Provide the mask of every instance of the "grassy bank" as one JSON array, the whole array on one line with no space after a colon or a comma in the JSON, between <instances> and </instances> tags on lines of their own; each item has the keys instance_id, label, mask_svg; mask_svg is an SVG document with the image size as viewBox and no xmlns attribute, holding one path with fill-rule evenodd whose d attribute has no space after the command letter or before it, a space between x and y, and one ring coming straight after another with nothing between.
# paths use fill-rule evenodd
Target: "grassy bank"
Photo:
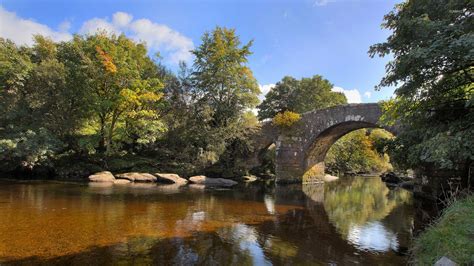
<instances>
[{"instance_id":1,"label":"grassy bank","mask_svg":"<svg viewBox=\"0 0 474 266\"><path fill-rule=\"evenodd\" d=\"M474 262L474 195L471 195L464 199L457 201L443 211L442 215L438 220L415 239L412 249L412 262L417 265L432 265L443 256L446 256L460 265L469 265Z\"/></svg>"}]
</instances>

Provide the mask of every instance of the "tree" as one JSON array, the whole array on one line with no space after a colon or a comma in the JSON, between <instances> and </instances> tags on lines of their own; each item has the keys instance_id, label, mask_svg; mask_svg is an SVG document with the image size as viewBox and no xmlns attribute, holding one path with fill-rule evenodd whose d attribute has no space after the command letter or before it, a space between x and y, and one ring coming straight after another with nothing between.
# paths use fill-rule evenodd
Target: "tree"
<instances>
[{"instance_id":1,"label":"tree","mask_svg":"<svg viewBox=\"0 0 474 266\"><path fill-rule=\"evenodd\" d=\"M102 33L88 36L76 36L70 41L57 43L43 36L35 36L34 46L18 46L7 40L0 39L0 135L0 160L10 168L20 166L31 169L39 164L48 164L60 155L80 153L91 150L96 150L98 141L92 141L92 148L83 149L84 143L88 146L97 134L101 139L99 147L111 152L113 140L120 140L118 144L131 143L136 147L154 142L164 126L159 116L162 85L156 64L148 57L145 46L134 42L122 35L118 36Z\"/></svg>"},{"instance_id":2,"label":"tree","mask_svg":"<svg viewBox=\"0 0 474 266\"><path fill-rule=\"evenodd\" d=\"M234 122L247 110L254 107L258 102L257 95L260 93L257 82L248 66L246 65L248 56L251 55L250 48L253 41L241 46L241 42L234 29L217 27L211 32L206 32L202 38L202 44L196 49L192 51L195 56L193 77L197 94L198 100L201 104L208 105L212 111L212 122L214 127L225 127Z\"/></svg>"},{"instance_id":3,"label":"tree","mask_svg":"<svg viewBox=\"0 0 474 266\"><path fill-rule=\"evenodd\" d=\"M468 165L474 160L474 98L474 28L473 3L468 0L412 0L396 5L395 9L384 17L383 27L393 32L386 42L371 46L369 52L370 56L392 54L394 58L386 65L387 73L377 87L396 86L395 97L392 101L385 103L385 122L390 123L399 122L403 127L402 133L390 144L393 157L402 166L415 168L422 164L433 164L440 168L452 169Z\"/></svg>"},{"instance_id":4,"label":"tree","mask_svg":"<svg viewBox=\"0 0 474 266\"><path fill-rule=\"evenodd\" d=\"M37 164L44 162L56 152L64 148L64 138L77 124L76 113L69 113L65 103L68 99L64 97L68 90L66 78L66 71L64 65L57 60L57 46L49 39L36 35L33 47L18 47L8 40L0 39L0 78L1 82L0 97L0 107L2 111L0 115L0 158L5 168L21 166L30 169Z\"/></svg>"},{"instance_id":5,"label":"tree","mask_svg":"<svg viewBox=\"0 0 474 266\"><path fill-rule=\"evenodd\" d=\"M287 111L295 112L300 114L311 110L320 109L347 103L346 97L341 93L332 91L333 86L329 81L318 75L316 75L311 78L302 78L300 81L288 76L284 77L273 89L268 92L265 99L257 108L259 109L258 116L260 120L272 118L277 114Z\"/></svg>"},{"instance_id":6,"label":"tree","mask_svg":"<svg viewBox=\"0 0 474 266\"><path fill-rule=\"evenodd\" d=\"M162 94L163 83L157 77L157 68L153 61L148 57L146 48L144 44L137 44L123 35L118 36L104 32L85 37L77 36L74 39L75 44L83 50L84 55L82 68L85 68L87 78L85 81L92 96L90 107L97 119L98 126L97 130L100 136L99 150L113 152L112 146L117 127L122 128L123 136L131 138L136 142L145 143L157 139L149 136L161 131L163 127L159 121L157 111ZM145 136L140 136L144 129L151 131Z\"/></svg>"},{"instance_id":7,"label":"tree","mask_svg":"<svg viewBox=\"0 0 474 266\"><path fill-rule=\"evenodd\" d=\"M242 44L235 30L217 27L213 31L205 33L202 38L202 44L192 52L196 56L193 65L189 67L184 63L180 63L180 69L176 75L162 67L160 72L164 78L165 83L164 92L165 106L164 110L167 127L166 135L158 144L162 153L175 162L190 164L201 172L214 173L221 176L224 171L231 172L240 165L239 157L251 150L251 144L248 137L259 122L250 110L257 104L259 91L257 83L247 64L248 57L251 53L250 49L252 42ZM212 171L208 168L216 166Z\"/></svg>"}]
</instances>

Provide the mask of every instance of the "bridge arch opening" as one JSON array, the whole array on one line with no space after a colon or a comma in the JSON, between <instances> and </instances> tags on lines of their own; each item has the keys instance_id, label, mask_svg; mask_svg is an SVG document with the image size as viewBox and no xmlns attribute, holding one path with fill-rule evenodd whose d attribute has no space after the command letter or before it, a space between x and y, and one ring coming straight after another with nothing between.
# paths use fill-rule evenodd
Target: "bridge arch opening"
<instances>
[{"instance_id":1,"label":"bridge arch opening","mask_svg":"<svg viewBox=\"0 0 474 266\"><path fill-rule=\"evenodd\" d=\"M303 183L310 183L318 180L325 175L325 160L329 150L336 142L344 136L352 132L362 129L383 129L395 136L395 132L390 128L384 128L374 123L363 121L345 121L347 122L342 122L329 127L319 134L312 140L309 143L305 149L306 151L304 159L304 166Z\"/></svg>"},{"instance_id":2,"label":"bridge arch opening","mask_svg":"<svg viewBox=\"0 0 474 266\"><path fill-rule=\"evenodd\" d=\"M275 176L275 172L276 150L276 144L277 143L273 142L268 145L265 145L264 148L259 151L257 157L258 155L258 169L256 169L258 173L257 174L262 177L265 178L270 178Z\"/></svg>"}]
</instances>

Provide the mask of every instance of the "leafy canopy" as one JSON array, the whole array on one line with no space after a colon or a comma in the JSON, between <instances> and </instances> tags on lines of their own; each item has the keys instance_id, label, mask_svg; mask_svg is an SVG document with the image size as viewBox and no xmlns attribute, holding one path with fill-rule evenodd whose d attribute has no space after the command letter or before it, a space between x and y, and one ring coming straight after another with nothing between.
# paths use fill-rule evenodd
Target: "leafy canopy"
<instances>
[{"instance_id":1,"label":"leafy canopy","mask_svg":"<svg viewBox=\"0 0 474 266\"><path fill-rule=\"evenodd\" d=\"M383 43L376 44L370 47L369 54L383 56L393 54L393 60L386 65L386 75L377 87L396 86L395 99L385 104L385 122L390 123L399 122L403 128L402 133L391 144L390 149L393 153L393 158L406 167L414 167L422 163L432 163L442 168L455 168L460 165L474 161L474 88L474 27L473 2L469 0L411 0L397 5L394 10L385 16L382 26L392 31L392 35Z\"/></svg>"},{"instance_id":2,"label":"leafy canopy","mask_svg":"<svg viewBox=\"0 0 474 266\"><path fill-rule=\"evenodd\" d=\"M217 27L211 32L206 32L202 38L202 44L196 49L192 51L195 56L193 79L195 83L197 97L199 102L210 107L212 111L212 121L215 126L226 126L233 122L247 110L254 107L258 102L257 96L260 92L257 82L247 64L249 55L251 55L250 49L252 41L242 46L239 37L235 34L235 30L225 28Z\"/></svg>"},{"instance_id":3,"label":"leafy canopy","mask_svg":"<svg viewBox=\"0 0 474 266\"><path fill-rule=\"evenodd\" d=\"M347 103L346 97L341 93L332 91L333 86L329 81L318 75L316 75L310 78L303 78L300 80L287 76L277 83L275 87L270 90L266 96L264 101L258 106L258 116L260 120L272 118L277 114L287 111L292 111L300 114L311 110L320 109Z\"/></svg>"}]
</instances>

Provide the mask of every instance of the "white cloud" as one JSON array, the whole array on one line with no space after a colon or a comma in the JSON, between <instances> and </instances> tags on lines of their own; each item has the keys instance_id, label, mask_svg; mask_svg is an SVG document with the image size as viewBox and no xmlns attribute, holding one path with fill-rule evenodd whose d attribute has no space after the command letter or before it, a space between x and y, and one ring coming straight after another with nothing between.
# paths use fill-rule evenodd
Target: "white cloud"
<instances>
[{"instance_id":1,"label":"white cloud","mask_svg":"<svg viewBox=\"0 0 474 266\"><path fill-rule=\"evenodd\" d=\"M360 103L362 102L360 93L357 89L347 90L344 89L340 87L333 87L332 91L337 92L342 92L346 97L348 101L348 103Z\"/></svg>"},{"instance_id":2,"label":"white cloud","mask_svg":"<svg viewBox=\"0 0 474 266\"><path fill-rule=\"evenodd\" d=\"M195 47L191 39L172 29L165 25L161 24L155 23L148 19L139 19L133 20L133 16L124 12L118 12L113 15L111 22L105 18L94 18L85 22L82 26L79 32L83 34L92 34L100 30L104 30L111 33L118 33L125 32L128 36L137 41L144 41L151 50L159 50L165 57L169 61L176 64L180 61L188 61L191 59L192 55L190 51Z\"/></svg>"},{"instance_id":3,"label":"white cloud","mask_svg":"<svg viewBox=\"0 0 474 266\"><path fill-rule=\"evenodd\" d=\"M84 34L93 34L99 31L105 31L109 33L114 33L116 34L120 32L118 28L117 28L112 24L105 20L105 19L94 18L84 22L79 31L79 33Z\"/></svg>"},{"instance_id":4,"label":"white cloud","mask_svg":"<svg viewBox=\"0 0 474 266\"><path fill-rule=\"evenodd\" d=\"M58 29L62 32L68 32L70 30L71 26L71 22L67 20L63 21L59 26Z\"/></svg>"},{"instance_id":5,"label":"white cloud","mask_svg":"<svg viewBox=\"0 0 474 266\"><path fill-rule=\"evenodd\" d=\"M261 85L259 83L260 92L261 92L258 97L259 97L260 101L263 101L266 95L271 89L275 87L275 84L271 84Z\"/></svg>"},{"instance_id":6,"label":"white cloud","mask_svg":"<svg viewBox=\"0 0 474 266\"><path fill-rule=\"evenodd\" d=\"M371 92L367 91L365 93L364 91L364 96L367 98L371 98Z\"/></svg>"},{"instance_id":7,"label":"white cloud","mask_svg":"<svg viewBox=\"0 0 474 266\"><path fill-rule=\"evenodd\" d=\"M113 14L111 21L107 18L93 18L84 22L80 28L79 33L84 34L93 34L100 30L104 30L108 32L117 34L124 33L128 36L136 41L142 41L146 42L149 49L154 52L159 51L167 61L176 64L180 61L189 61L192 56L190 51L195 47L191 39L165 25L155 23L147 19L139 19L133 20L133 15L123 12L117 12ZM71 23L66 20L58 26L59 31L55 31L46 25L36 22L30 19L26 19L19 17L14 13L6 10L0 5L0 37L9 39L20 45L29 45L33 44L33 35L38 34L49 37L55 41L64 41L72 39L72 35L69 31L71 27Z\"/></svg>"},{"instance_id":8,"label":"white cloud","mask_svg":"<svg viewBox=\"0 0 474 266\"><path fill-rule=\"evenodd\" d=\"M17 16L14 12L10 12L6 10L0 6L0 36L11 40L16 43L20 45L29 45L33 44L33 35L40 34L49 37L55 41L63 41L68 40L72 38L72 34L62 30L65 28L60 26L61 31L56 31L52 29L46 25L38 23L30 19L24 19Z\"/></svg>"},{"instance_id":9,"label":"white cloud","mask_svg":"<svg viewBox=\"0 0 474 266\"><path fill-rule=\"evenodd\" d=\"M116 12L113 16L113 24L114 24L120 27L124 27L128 25L132 21L133 17L133 16L127 13L123 12Z\"/></svg>"},{"instance_id":10,"label":"white cloud","mask_svg":"<svg viewBox=\"0 0 474 266\"><path fill-rule=\"evenodd\" d=\"M259 93L258 97L261 103L265 98L266 94L273 88L275 87L275 84L267 84L263 85L259 84L260 94ZM254 108L251 110L256 116L258 113L258 109Z\"/></svg>"}]
</instances>

